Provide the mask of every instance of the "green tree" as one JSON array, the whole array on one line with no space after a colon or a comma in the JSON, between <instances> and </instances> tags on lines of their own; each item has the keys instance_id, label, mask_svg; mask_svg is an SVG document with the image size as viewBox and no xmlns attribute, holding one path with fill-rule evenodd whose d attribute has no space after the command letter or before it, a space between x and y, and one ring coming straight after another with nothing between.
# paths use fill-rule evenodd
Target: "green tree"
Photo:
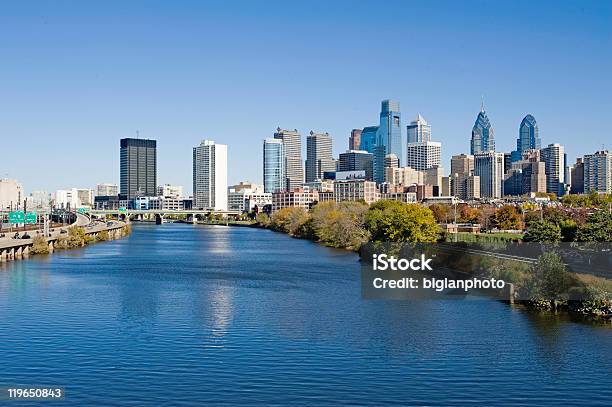
<instances>
[{"instance_id":1,"label":"green tree","mask_svg":"<svg viewBox=\"0 0 612 407\"><path fill-rule=\"evenodd\" d=\"M570 277L566 270L566 267L559 255L553 252L548 252L541 255L532 269L533 273L536 277L536 285L535 298L539 297L550 302L551 308L556 308L559 300L564 298L564 293L565 295L570 284Z\"/></svg>"},{"instance_id":2,"label":"green tree","mask_svg":"<svg viewBox=\"0 0 612 407\"><path fill-rule=\"evenodd\" d=\"M526 234L524 238L525 241L539 242L552 243L560 242L562 237L561 230L559 226L555 223L544 220L542 221L535 221L530 223Z\"/></svg>"},{"instance_id":3,"label":"green tree","mask_svg":"<svg viewBox=\"0 0 612 407\"><path fill-rule=\"evenodd\" d=\"M416 204L407 204L397 201L381 200L371 205L365 217L365 224L373 239L380 241L403 242L434 242L438 239L439 228L431 210Z\"/></svg>"},{"instance_id":4,"label":"green tree","mask_svg":"<svg viewBox=\"0 0 612 407\"><path fill-rule=\"evenodd\" d=\"M270 218L266 213L262 212L261 212L257 214L255 219L256 219L257 224L258 224L263 227L268 227L270 224Z\"/></svg>"},{"instance_id":5,"label":"green tree","mask_svg":"<svg viewBox=\"0 0 612 407\"><path fill-rule=\"evenodd\" d=\"M589 216L585 224L579 227L576 233L576 241L581 242L612 242L612 214L606 211L600 210Z\"/></svg>"}]
</instances>

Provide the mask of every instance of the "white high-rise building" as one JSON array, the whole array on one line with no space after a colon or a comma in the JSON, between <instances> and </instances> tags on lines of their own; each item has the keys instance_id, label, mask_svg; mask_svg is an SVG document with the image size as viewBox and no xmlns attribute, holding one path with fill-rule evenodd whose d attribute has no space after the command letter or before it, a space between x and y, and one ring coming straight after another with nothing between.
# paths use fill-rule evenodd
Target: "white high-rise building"
<instances>
[{"instance_id":1,"label":"white high-rise building","mask_svg":"<svg viewBox=\"0 0 612 407\"><path fill-rule=\"evenodd\" d=\"M406 166L419 170L423 170L441 166L441 142L424 141L426 142L416 142L407 144L407 159Z\"/></svg>"},{"instance_id":2,"label":"white high-rise building","mask_svg":"<svg viewBox=\"0 0 612 407\"><path fill-rule=\"evenodd\" d=\"M564 147L557 143L551 144L541 150L541 160L545 163L546 183L546 191L549 193L553 193L559 196L564 195L565 171L565 160Z\"/></svg>"},{"instance_id":3,"label":"white high-rise building","mask_svg":"<svg viewBox=\"0 0 612 407\"><path fill-rule=\"evenodd\" d=\"M609 194L612 193L612 152L607 150L603 151L599 151L593 154L585 155L583 163L584 163L583 171L584 177L584 192L588 193L592 191Z\"/></svg>"},{"instance_id":4,"label":"white high-rise building","mask_svg":"<svg viewBox=\"0 0 612 407\"><path fill-rule=\"evenodd\" d=\"M13 208L14 209L23 205L24 194L22 185L17 180L11 179L0 179L0 210L4 210Z\"/></svg>"},{"instance_id":5,"label":"white high-rise building","mask_svg":"<svg viewBox=\"0 0 612 407\"><path fill-rule=\"evenodd\" d=\"M221 211L227 211L227 145L215 144L215 142L210 140L203 140L199 146L193 148L193 207L197 209L209 209Z\"/></svg>"},{"instance_id":6,"label":"white high-rise building","mask_svg":"<svg viewBox=\"0 0 612 407\"><path fill-rule=\"evenodd\" d=\"M57 190L55 194L55 206L59 208L75 210L81 207L93 207L94 203L94 192L92 189L76 188L70 188L72 189L61 190Z\"/></svg>"},{"instance_id":7,"label":"white high-rise building","mask_svg":"<svg viewBox=\"0 0 612 407\"><path fill-rule=\"evenodd\" d=\"M411 122L407 127L407 143L419 143L431 141L431 127L423 117L419 113L413 122Z\"/></svg>"},{"instance_id":8,"label":"white high-rise building","mask_svg":"<svg viewBox=\"0 0 612 407\"><path fill-rule=\"evenodd\" d=\"M480 196L484 198L500 198L503 196L504 164L504 154L490 151L488 152L482 152L474 155L474 175L479 176L480 178Z\"/></svg>"}]
</instances>

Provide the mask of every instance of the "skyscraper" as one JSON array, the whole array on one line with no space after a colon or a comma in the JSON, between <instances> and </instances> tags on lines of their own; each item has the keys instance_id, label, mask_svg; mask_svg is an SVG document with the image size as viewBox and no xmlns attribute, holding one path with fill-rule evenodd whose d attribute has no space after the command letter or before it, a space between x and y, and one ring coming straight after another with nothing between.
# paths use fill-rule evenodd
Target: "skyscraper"
<instances>
[{"instance_id":1,"label":"skyscraper","mask_svg":"<svg viewBox=\"0 0 612 407\"><path fill-rule=\"evenodd\" d=\"M501 198L503 195L503 182L504 178L503 174L504 158L503 153L490 152L482 152L474 155L475 163L474 175L479 176L480 178L480 196L486 198Z\"/></svg>"},{"instance_id":2,"label":"skyscraper","mask_svg":"<svg viewBox=\"0 0 612 407\"><path fill-rule=\"evenodd\" d=\"M304 181L304 169L301 151L301 136L297 130L284 130L279 127L273 138L282 140L284 145L285 162L286 190L292 190L299 187Z\"/></svg>"},{"instance_id":3,"label":"skyscraper","mask_svg":"<svg viewBox=\"0 0 612 407\"><path fill-rule=\"evenodd\" d=\"M404 161L403 158L401 128L401 118L399 102L388 100L383 100L381 104L380 122L378 132L377 145L384 145L386 150L384 155L392 153L398 157L400 164Z\"/></svg>"},{"instance_id":4,"label":"skyscraper","mask_svg":"<svg viewBox=\"0 0 612 407\"><path fill-rule=\"evenodd\" d=\"M557 143L550 144L541 150L541 159L545 164L545 168L547 183L546 192L555 194L558 196L562 196L565 191L565 176L564 147Z\"/></svg>"},{"instance_id":5,"label":"skyscraper","mask_svg":"<svg viewBox=\"0 0 612 407\"><path fill-rule=\"evenodd\" d=\"M478 115L472 130L471 145L471 154L474 155L481 152L491 152L495 151L494 131L487 115L484 109L484 105L483 105Z\"/></svg>"},{"instance_id":6,"label":"skyscraper","mask_svg":"<svg viewBox=\"0 0 612 407\"><path fill-rule=\"evenodd\" d=\"M584 163L583 158L577 158L576 162L571 170L571 184L570 193L575 194L580 194L584 193Z\"/></svg>"},{"instance_id":7,"label":"skyscraper","mask_svg":"<svg viewBox=\"0 0 612 407\"><path fill-rule=\"evenodd\" d=\"M282 140L270 138L271 139L265 139L263 145L263 168L264 192L271 193L282 191L286 189L285 159L284 144Z\"/></svg>"},{"instance_id":8,"label":"skyscraper","mask_svg":"<svg viewBox=\"0 0 612 407\"><path fill-rule=\"evenodd\" d=\"M328 133L316 133L312 130L307 137L306 181L307 182L312 182L323 179L324 172L332 172L336 170L336 165L332 153L332 139Z\"/></svg>"},{"instance_id":9,"label":"skyscraper","mask_svg":"<svg viewBox=\"0 0 612 407\"><path fill-rule=\"evenodd\" d=\"M431 141L431 127L423 117L418 113L417 116L407 127L407 143L423 142Z\"/></svg>"},{"instance_id":10,"label":"skyscraper","mask_svg":"<svg viewBox=\"0 0 612 407\"><path fill-rule=\"evenodd\" d=\"M528 150L541 149L541 141L539 135L539 129L535 117L528 113L523 119L519 127L519 136L517 140L517 148L514 160L515 161L522 159L523 153Z\"/></svg>"},{"instance_id":11,"label":"skyscraper","mask_svg":"<svg viewBox=\"0 0 612 407\"><path fill-rule=\"evenodd\" d=\"M359 150L361 146L361 138L362 130L360 129L353 129L349 138L349 150Z\"/></svg>"},{"instance_id":12,"label":"skyscraper","mask_svg":"<svg viewBox=\"0 0 612 407\"><path fill-rule=\"evenodd\" d=\"M208 140L203 140L199 146L193 148L193 207L197 209L207 209L227 211L227 146Z\"/></svg>"},{"instance_id":13,"label":"skyscraper","mask_svg":"<svg viewBox=\"0 0 612 407\"><path fill-rule=\"evenodd\" d=\"M156 140L125 138L120 140L120 199L126 200L130 200L137 196L156 196L157 179Z\"/></svg>"},{"instance_id":14,"label":"skyscraper","mask_svg":"<svg viewBox=\"0 0 612 407\"><path fill-rule=\"evenodd\" d=\"M415 142L407 144L407 155L406 166L419 170L425 170L427 169L441 166L441 142L426 141L424 142Z\"/></svg>"},{"instance_id":15,"label":"skyscraper","mask_svg":"<svg viewBox=\"0 0 612 407\"><path fill-rule=\"evenodd\" d=\"M612 152L605 150L584 156L584 191L588 193L592 191L609 194L612 193Z\"/></svg>"},{"instance_id":16,"label":"skyscraper","mask_svg":"<svg viewBox=\"0 0 612 407\"><path fill-rule=\"evenodd\" d=\"M473 174L474 170L474 155L461 154L452 156L451 161L451 174L469 175Z\"/></svg>"},{"instance_id":17,"label":"skyscraper","mask_svg":"<svg viewBox=\"0 0 612 407\"><path fill-rule=\"evenodd\" d=\"M362 150L350 150L339 155L338 171L366 171L366 180L373 181L373 154Z\"/></svg>"}]
</instances>

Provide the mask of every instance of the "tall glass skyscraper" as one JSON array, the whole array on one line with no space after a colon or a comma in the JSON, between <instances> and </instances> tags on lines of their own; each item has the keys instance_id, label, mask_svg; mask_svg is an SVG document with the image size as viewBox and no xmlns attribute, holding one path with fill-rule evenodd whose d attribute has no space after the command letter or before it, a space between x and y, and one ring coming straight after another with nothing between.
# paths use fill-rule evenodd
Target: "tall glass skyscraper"
<instances>
[{"instance_id":1,"label":"tall glass skyscraper","mask_svg":"<svg viewBox=\"0 0 612 407\"><path fill-rule=\"evenodd\" d=\"M384 182L384 159L389 154L395 154L398 158L401 166L404 161L402 147L401 116L398 102L389 100L383 100L381 104L381 109L379 126L372 126L366 127L362 130L361 137L360 149L368 152L374 154L373 171L374 180L378 183Z\"/></svg>"},{"instance_id":2,"label":"tall glass skyscraper","mask_svg":"<svg viewBox=\"0 0 612 407\"><path fill-rule=\"evenodd\" d=\"M471 145L471 155L483 152L491 152L495 151L494 131L483 106L477 117L472 130Z\"/></svg>"},{"instance_id":3,"label":"tall glass skyscraper","mask_svg":"<svg viewBox=\"0 0 612 407\"><path fill-rule=\"evenodd\" d=\"M271 139L265 139L263 145L263 168L264 192L269 193L282 191L286 189L285 157L284 148L284 142L280 139L269 138Z\"/></svg>"},{"instance_id":4,"label":"tall glass skyscraper","mask_svg":"<svg viewBox=\"0 0 612 407\"><path fill-rule=\"evenodd\" d=\"M419 113L413 122L411 122L407 127L407 142L410 143L424 142L431 141L431 127L423 117Z\"/></svg>"},{"instance_id":5,"label":"tall glass skyscraper","mask_svg":"<svg viewBox=\"0 0 612 407\"><path fill-rule=\"evenodd\" d=\"M157 180L156 140L125 138L120 140L120 199L130 200L137 196L156 196Z\"/></svg>"},{"instance_id":6,"label":"tall glass skyscraper","mask_svg":"<svg viewBox=\"0 0 612 407\"><path fill-rule=\"evenodd\" d=\"M383 100L381 104L380 122L378 132L377 145L382 145L386 147L385 155L391 153L396 155L400 162L400 166L405 160L403 159L402 142L401 118L399 102L388 100Z\"/></svg>"},{"instance_id":7,"label":"tall glass skyscraper","mask_svg":"<svg viewBox=\"0 0 612 407\"><path fill-rule=\"evenodd\" d=\"M522 159L523 153L528 150L541 149L541 140L539 136L539 129L535 118L530 113L523 118L519 128L519 136L517 140L517 150L513 152L512 159L513 163Z\"/></svg>"}]
</instances>

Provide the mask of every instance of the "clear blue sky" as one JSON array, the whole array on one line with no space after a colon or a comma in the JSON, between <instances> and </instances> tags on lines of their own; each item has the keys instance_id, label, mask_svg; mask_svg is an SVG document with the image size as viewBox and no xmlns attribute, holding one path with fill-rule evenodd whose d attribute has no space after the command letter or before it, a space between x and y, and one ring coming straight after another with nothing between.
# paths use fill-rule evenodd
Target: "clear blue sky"
<instances>
[{"instance_id":1,"label":"clear blue sky","mask_svg":"<svg viewBox=\"0 0 612 407\"><path fill-rule=\"evenodd\" d=\"M543 143L559 142L565 145L570 159L610 145L612 106L612 1L499 1L444 2L370 1L153 2L6 2L0 12L0 175L20 179L27 191L90 186L103 182L118 183L119 138L139 135L158 140L158 182L180 184L191 190L191 148L205 138L229 145L229 181L261 181L261 141L272 135L276 126L299 129L304 136L312 129L331 133L336 154L346 149L349 130L377 123L381 99L397 99L401 105L403 127L419 112L432 124L433 138L443 143L444 165L448 170L450 155L469 151L470 132L484 93L487 112L493 124L498 151L510 151L515 145L520 119L529 112L538 120Z\"/></svg>"}]
</instances>

